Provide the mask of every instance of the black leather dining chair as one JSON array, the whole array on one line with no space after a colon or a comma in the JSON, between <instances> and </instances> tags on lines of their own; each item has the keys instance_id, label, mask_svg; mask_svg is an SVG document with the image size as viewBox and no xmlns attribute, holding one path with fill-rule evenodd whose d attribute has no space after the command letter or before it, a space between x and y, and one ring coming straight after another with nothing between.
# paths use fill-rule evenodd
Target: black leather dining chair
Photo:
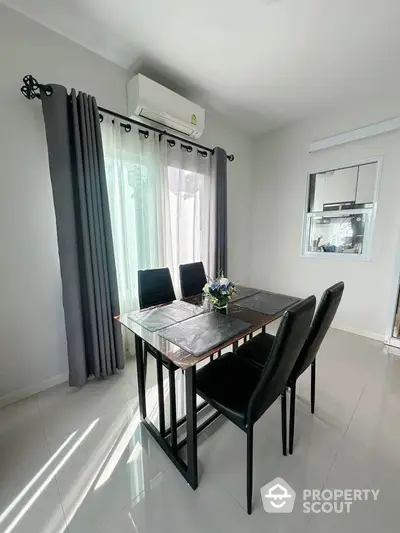
<instances>
[{"instance_id":1,"label":"black leather dining chair","mask_svg":"<svg viewBox=\"0 0 400 533\"><path fill-rule=\"evenodd\" d=\"M202 293L204 285L208 282L205 273L204 266L202 262L196 262L192 263L179 265L180 281L181 291L183 297L188 297L197 295Z\"/></svg>"},{"instance_id":2,"label":"black leather dining chair","mask_svg":"<svg viewBox=\"0 0 400 533\"><path fill-rule=\"evenodd\" d=\"M171 302L176 299L171 276L169 268L165 267L166 268L161 268L142 270L138 270L138 288L139 304L141 309L153 306Z\"/></svg>"},{"instance_id":3,"label":"black leather dining chair","mask_svg":"<svg viewBox=\"0 0 400 533\"><path fill-rule=\"evenodd\" d=\"M251 515L252 507L253 463L253 427L256 422L273 403L281 395L282 437L283 454L286 455L287 424L286 419L286 385L304 342L309 328L315 308L315 296L310 297L297 303L285 312L274 342L271 346L263 367L256 365L235 353L229 353L211 362L197 372L197 394L202 397L218 411L223 414L247 434L247 512Z\"/></svg>"},{"instance_id":4,"label":"black leather dining chair","mask_svg":"<svg viewBox=\"0 0 400 533\"><path fill-rule=\"evenodd\" d=\"M141 309L145 309L153 306L170 303L176 299L171 276L169 268L164 268L150 269L138 271L138 288L139 304ZM169 375L170 397L170 412L172 417L176 413L175 404L175 376L174 372L178 368L169 361L163 358L159 352L146 342L144 344L144 371L146 377L147 371L147 354L150 353L156 360L158 392L159 423L161 434L165 433L164 397L163 380L163 366L167 367Z\"/></svg>"},{"instance_id":5,"label":"black leather dining chair","mask_svg":"<svg viewBox=\"0 0 400 533\"><path fill-rule=\"evenodd\" d=\"M311 412L314 413L315 409L316 365L316 357L322 342L331 324L336 313L342 297L344 289L344 282L339 282L334 285L326 289L319 304L304 344L297 360L289 377L287 385L290 390L290 411L289 434L289 453L293 454L295 418L296 384L297 380L306 369L311 366ZM245 358L251 361L260 367L264 365L271 347L275 341L275 336L264 333L258 335L251 340L240 347L236 352L237 355Z\"/></svg>"}]
</instances>

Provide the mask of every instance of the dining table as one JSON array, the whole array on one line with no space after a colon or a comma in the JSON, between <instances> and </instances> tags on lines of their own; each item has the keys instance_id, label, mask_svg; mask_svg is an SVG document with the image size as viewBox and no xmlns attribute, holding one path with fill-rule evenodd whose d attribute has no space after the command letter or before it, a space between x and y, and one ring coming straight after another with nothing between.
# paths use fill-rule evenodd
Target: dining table
<instances>
[{"instance_id":1,"label":"dining table","mask_svg":"<svg viewBox=\"0 0 400 533\"><path fill-rule=\"evenodd\" d=\"M283 316L286 310L300 299L296 297L244 286L237 286L237 292L224 310L215 310L201 294L153 307L124 313L114 318L134 336L137 374L139 407L141 422L194 490L198 487L198 462L197 435L215 421L220 413L215 412L205 420L198 424L197 419L199 413L208 406L207 401L197 404L196 395L196 366L220 356L223 349L232 346L232 352L237 348L239 341L249 339L260 329L264 332L267 325ZM150 353L156 360L157 367L158 417L158 428L148 415L146 401L146 370L145 357ZM183 371L185 387L185 414L178 419L176 408L175 373L179 370ZM169 387L169 424L167 424L165 414L164 382L163 371L166 367L168 371ZM178 439L178 428L181 434L184 428L183 438ZM186 446L186 455L182 452Z\"/></svg>"}]
</instances>

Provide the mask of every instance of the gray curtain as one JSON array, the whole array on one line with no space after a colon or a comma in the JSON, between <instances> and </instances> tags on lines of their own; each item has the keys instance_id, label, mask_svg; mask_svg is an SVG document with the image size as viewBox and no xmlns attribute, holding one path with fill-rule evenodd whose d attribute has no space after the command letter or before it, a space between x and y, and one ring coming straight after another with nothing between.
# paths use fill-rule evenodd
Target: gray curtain
<instances>
[{"instance_id":1,"label":"gray curtain","mask_svg":"<svg viewBox=\"0 0 400 533\"><path fill-rule=\"evenodd\" d=\"M46 130L51 180L55 210L66 329L68 346L69 378L70 386L83 386L91 374L97 377L110 375L123 368L124 364L120 327L113 317L119 314L119 304L104 163L99 116L95 98L73 90L69 96L65 87L51 84L52 94L48 95L41 89L41 98Z\"/></svg>"},{"instance_id":2,"label":"gray curtain","mask_svg":"<svg viewBox=\"0 0 400 533\"><path fill-rule=\"evenodd\" d=\"M215 147L212 158L213 170L215 174L216 182L216 250L215 259L217 274L223 271L224 275L228 275L227 254L227 156L226 151L219 147Z\"/></svg>"}]
</instances>

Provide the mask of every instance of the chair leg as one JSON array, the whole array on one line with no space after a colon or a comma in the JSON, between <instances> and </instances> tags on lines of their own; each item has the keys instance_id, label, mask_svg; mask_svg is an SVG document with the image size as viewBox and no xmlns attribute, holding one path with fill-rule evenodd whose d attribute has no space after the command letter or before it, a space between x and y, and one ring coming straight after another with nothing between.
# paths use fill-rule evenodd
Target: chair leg
<instances>
[{"instance_id":1,"label":"chair leg","mask_svg":"<svg viewBox=\"0 0 400 533\"><path fill-rule=\"evenodd\" d=\"M281 395L281 414L282 422L281 420L282 430L282 447L283 455L286 456L287 454L287 415L286 394L286 387L285 390Z\"/></svg>"},{"instance_id":2,"label":"chair leg","mask_svg":"<svg viewBox=\"0 0 400 533\"><path fill-rule=\"evenodd\" d=\"M291 393L290 394L290 409L289 432L289 454L292 455L293 453L294 436L295 422L295 413L296 391L296 380L291 384L290 389Z\"/></svg>"},{"instance_id":3,"label":"chair leg","mask_svg":"<svg viewBox=\"0 0 400 533\"><path fill-rule=\"evenodd\" d=\"M252 502L253 480L253 424L247 428L247 513L250 515L252 512Z\"/></svg>"},{"instance_id":4,"label":"chair leg","mask_svg":"<svg viewBox=\"0 0 400 533\"><path fill-rule=\"evenodd\" d=\"M314 358L314 360L311 364L311 413L314 414L315 410L315 397L316 377L316 361Z\"/></svg>"}]
</instances>

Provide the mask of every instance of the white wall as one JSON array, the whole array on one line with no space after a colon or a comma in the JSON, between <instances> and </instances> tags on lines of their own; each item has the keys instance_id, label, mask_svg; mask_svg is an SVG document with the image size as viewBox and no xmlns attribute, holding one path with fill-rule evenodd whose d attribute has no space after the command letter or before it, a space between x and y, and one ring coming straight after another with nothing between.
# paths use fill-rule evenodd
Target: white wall
<instances>
[{"instance_id":1,"label":"white wall","mask_svg":"<svg viewBox=\"0 0 400 533\"><path fill-rule=\"evenodd\" d=\"M382 101L361 102L350 109L338 109L327 115L300 122L276 131L258 140L256 147L256 172L253 196L253 232L251 284L280 292L302 296L315 293L319 298L325 288L342 279L346 285L343 300L336 317L334 326L382 340L392 318L393 308L392 286L394 276L400 224L400 210L397 205L400 194L400 132L394 132L309 154L308 150L310 142L392 117L400 114L400 103L395 98ZM371 262L367 262L341 258L306 258L300 256L307 173L360 161L377 156L383 156L383 167Z\"/></svg>"},{"instance_id":2,"label":"white wall","mask_svg":"<svg viewBox=\"0 0 400 533\"><path fill-rule=\"evenodd\" d=\"M21 78L26 74L34 74L41 83L54 82L79 89L96 96L99 105L125 113L127 72L84 48L7 8L0 5L0 192L0 406L66 379L67 375L67 355L55 221L48 165L45 136L40 101L30 102L20 94ZM234 213L233 207L241 204L246 211L250 200L250 190L247 185L251 160L250 141L235 133L229 125L223 126L219 117L207 116L207 132L202 139L203 144L219 145L234 153L237 161L229 166L229 221L228 238L231 245L229 251L232 275L247 282L249 249L247 219L239 220Z\"/></svg>"}]
</instances>

